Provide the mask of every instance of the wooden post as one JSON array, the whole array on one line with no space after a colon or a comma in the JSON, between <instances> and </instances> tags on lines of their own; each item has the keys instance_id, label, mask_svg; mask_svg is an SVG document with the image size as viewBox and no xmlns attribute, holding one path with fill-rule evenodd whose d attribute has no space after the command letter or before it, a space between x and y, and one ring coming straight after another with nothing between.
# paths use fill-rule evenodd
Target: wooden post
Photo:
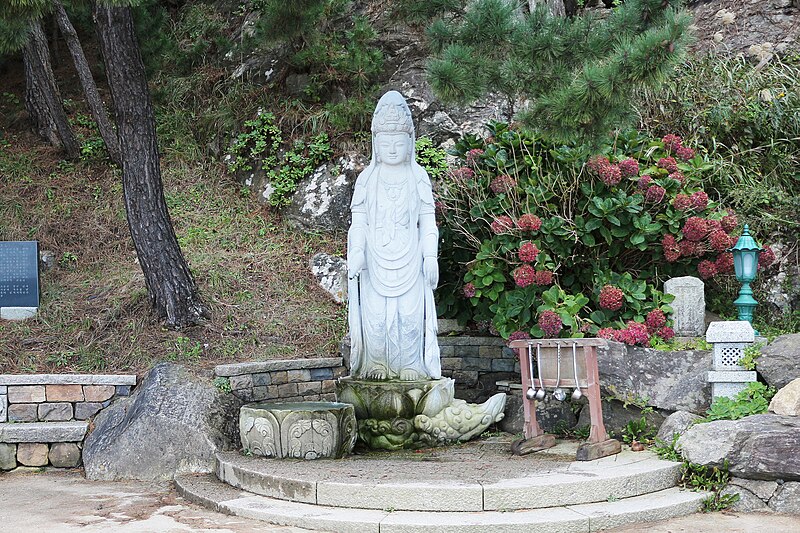
<instances>
[{"instance_id":1,"label":"wooden post","mask_svg":"<svg viewBox=\"0 0 800 533\"><path fill-rule=\"evenodd\" d=\"M512 443L512 452L516 455L523 455L555 446L555 437L549 434L545 434L537 420L535 411L536 403L535 399L527 399L527 390L535 385L532 375L528 355L529 346L525 343L515 347L519 359L522 387L522 397L524 417L524 438Z\"/></svg>"},{"instance_id":2,"label":"wooden post","mask_svg":"<svg viewBox=\"0 0 800 533\"><path fill-rule=\"evenodd\" d=\"M616 454L621 451L621 445L619 441L608 437L603 421L596 347L592 345L584 345L583 350L586 364L587 382L587 394L589 402L591 425L589 440L578 448L576 455L577 461L588 461Z\"/></svg>"}]
</instances>

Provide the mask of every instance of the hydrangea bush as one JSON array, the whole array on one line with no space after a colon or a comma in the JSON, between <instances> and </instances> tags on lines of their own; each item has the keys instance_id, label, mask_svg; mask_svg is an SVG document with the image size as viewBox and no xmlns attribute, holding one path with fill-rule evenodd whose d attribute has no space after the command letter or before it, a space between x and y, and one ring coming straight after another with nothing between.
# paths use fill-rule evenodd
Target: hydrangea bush
<instances>
[{"instance_id":1,"label":"hydrangea bush","mask_svg":"<svg viewBox=\"0 0 800 533\"><path fill-rule=\"evenodd\" d=\"M437 205L442 234L443 287L439 292L440 315L487 323L504 338L578 337L594 335L632 344L648 344L655 335L666 341L674 335L669 320L671 297L658 290L665 279L685 274L706 278L733 273L732 255L727 250L735 243L736 215L719 207L702 188L703 173L711 167L705 159L673 134L656 141L634 132L617 138L616 145L593 151L585 147L551 145L530 133L499 123L491 123L487 139L467 135L458 141L452 152L463 163L436 184Z\"/></svg>"}]
</instances>

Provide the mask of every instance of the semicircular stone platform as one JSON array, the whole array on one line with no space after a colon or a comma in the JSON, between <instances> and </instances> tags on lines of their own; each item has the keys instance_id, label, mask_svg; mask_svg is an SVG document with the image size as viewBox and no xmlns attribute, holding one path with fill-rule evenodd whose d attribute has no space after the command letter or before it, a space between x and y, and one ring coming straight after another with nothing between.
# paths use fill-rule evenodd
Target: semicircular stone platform
<instances>
[{"instance_id":1,"label":"semicircular stone platform","mask_svg":"<svg viewBox=\"0 0 800 533\"><path fill-rule=\"evenodd\" d=\"M491 438L466 444L425 450L369 453L338 460L300 461L246 457L234 452L218 453L216 475L178 477L176 483L181 495L219 511L278 524L324 531L347 532L513 531L518 533L520 527L535 526L537 531L584 532L696 513L707 494L676 489L681 464L658 459L653 453L624 451L620 454L589 462L574 462L576 443L564 442L549 450L520 457L511 454L509 438Z\"/></svg>"}]
</instances>

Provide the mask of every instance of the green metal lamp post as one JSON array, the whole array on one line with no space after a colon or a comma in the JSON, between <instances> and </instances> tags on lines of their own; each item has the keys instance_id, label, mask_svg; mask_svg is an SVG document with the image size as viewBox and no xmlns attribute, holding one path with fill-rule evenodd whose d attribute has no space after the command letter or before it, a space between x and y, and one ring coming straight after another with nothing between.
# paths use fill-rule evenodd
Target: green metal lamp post
<instances>
[{"instance_id":1,"label":"green metal lamp post","mask_svg":"<svg viewBox=\"0 0 800 533\"><path fill-rule=\"evenodd\" d=\"M734 302L738 310L738 320L746 320L752 324L753 312L758 302L753 297L753 292L749 284L756 279L759 255L763 250L749 233L749 227L745 224L743 232L734 247L730 249L733 256L736 279L742 284L738 297Z\"/></svg>"}]
</instances>

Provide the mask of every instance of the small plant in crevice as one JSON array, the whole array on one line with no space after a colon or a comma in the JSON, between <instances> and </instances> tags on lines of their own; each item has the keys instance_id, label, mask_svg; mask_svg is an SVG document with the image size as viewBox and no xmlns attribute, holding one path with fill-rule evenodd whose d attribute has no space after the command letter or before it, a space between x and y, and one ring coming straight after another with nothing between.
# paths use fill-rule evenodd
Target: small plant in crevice
<instances>
[{"instance_id":1,"label":"small plant in crevice","mask_svg":"<svg viewBox=\"0 0 800 533\"><path fill-rule=\"evenodd\" d=\"M719 397L715 398L707 412L707 416L701 422L708 422L716 420L736 420L748 416L767 413L770 401L776 392L775 388L763 384L759 382L753 382L748 384L746 389L738 393L735 399L731 399L727 397Z\"/></svg>"},{"instance_id":2,"label":"small plant in crevice","mask_svg":"<svg viewBox=\"0 0 800 533\"><path fill-rule=\"evenodd\" d=\"M671 441L669 442L656 438L655 440L655 444L651 449L660 459L677 462L682 462L682 456L679 450L677 450L677 442L680 437L680 433L673 433Z\"/></svg>"},{"instance_id":3,"label":"small plant in crevice","mask_svg":"<svg viewBox=\"0 0 800 533\"><path fill-rule=\"evenodd\" d=\"M629 421L622 430L622 439L625 444L632 445L635 441L644 444L651 442L656 433L656 428L651 425L644 414L638 419Z\"/></svg>"},{"instance_id":4,"label":"small plant in crevice","mask_svg":"<svg viewBox=\"0 0 800 533\"><path fill-rule=\"evenodd\" d=\"M447 152L444 150L435 146L430 138L424 136L417 139L415 145L417 163L421 165L427 172L433 182L445 176L449 169L447 162Z\"/></svg>"},{"instance_id":5,"label":"small plant in crevice","mask_svg":"<svg viewBox=\"0 0 800 533\"><path fill-rule=\"evenodd\" d=\"M555 425L553 429L554 434L561 438L579 440L587 440L590 433L590 426L588 425L571 427L566 421L560 420Z\"/></svg>"},{"instance_id":6,"label":"small plant in crevice","mask_svg":"<svg viewBox=\"0 0 800 533\"><path fill-rule=\"evenodd\" d=\"M226 393L230 393L232 390L230 382L230 378L219 376L215 377L212 383L220 392Z\"/></svg>"},{"instance_id":7,"label":"small plant in crevice","mask_svg":"<svg viewBox=\"0 0 800 533\"><path fill-rule=\"evenodd\" d=\"M747 370L756 370L757 360L761 355L761 349L764 345L764 343L756 343L748 346L744 349L744 353L738 363L741 366Z\"/></svg>"},{"instance_id":8,"label":"small plant in crevice","mask_svg":"<svg viewBox=\"0 0 800 533\"><path fill-rule=\"evenodd\" d=\"M327 134L319 133L307 141L303 139L296 139L288 150L285 146L282 132L276 123L275 115L260 110L255 118L244 123L245 130L234 139L227 158L229 168L233 171L252 171L257 161L265 173L271 189L268 199L269 204L276 207L281 207L289 204L291 195L296 189L298 184L302 179L311 174L318 165L330 158L332 150Z\"/></svg>"},{"instance_id":9,"label":"small plant in crevice","mask_svg":"<svg viewBox=\"0 0 800 533\"><path fill-rule=\"evenodd\" d=\"M713 493L703 501L703 512L719 511L729 507L739 499L739 494L722 494L722 490L726 487L730 479L729 466L727 460L720 466L709 466L686 462L682 465L679 482L679 486L694 491L708 491Z\"/></svg>"}]
</instances>

